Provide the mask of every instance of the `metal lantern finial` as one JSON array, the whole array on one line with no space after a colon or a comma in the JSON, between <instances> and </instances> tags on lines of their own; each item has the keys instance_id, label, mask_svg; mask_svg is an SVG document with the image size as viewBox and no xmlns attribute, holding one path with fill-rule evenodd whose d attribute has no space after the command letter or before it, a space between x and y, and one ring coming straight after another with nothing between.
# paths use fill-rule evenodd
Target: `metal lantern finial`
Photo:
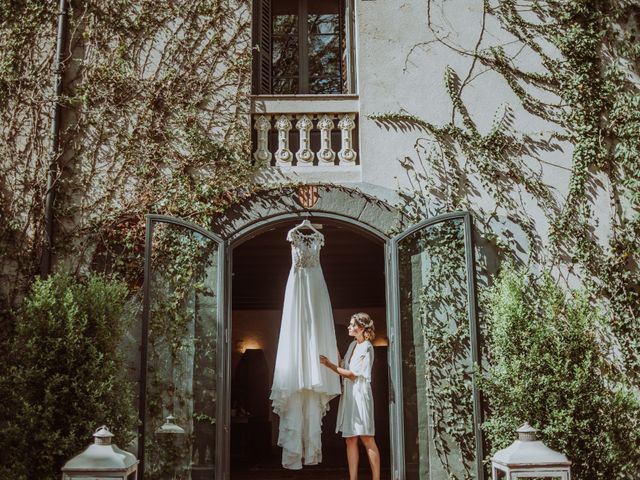
<instances>
[{"instance_id":1,"label":"metal lantern finial","mask_svg":"<svg viewBox=\"0 0 640 480\"><path fill-rule=\"evenodd\" d=\"M498 480L498 472L502 472L508 480L534 477L545 478L560 478L564 480L571 480L570 469L571 463L565 455L549 448L541 441L537 439L536 429L526 422L516 430L518 437L510 446L495 453L492 459L492 480Z\"/></svg>"},{"instance_id":2,"label":"metal lantern finial","mask_svg":"<svg viewBox=\"0 0 640 480\"><path fill-rule=\"evenodd\" d=\"M93 435L94 439L94 443L98 445L111 445L111 439L115 436L106 428L108 427L104 426L99 427Z\"/></svg>"},{"instance_id":3,"label":"metal lantern finial","mask_svg":"<svg viewBox=\"0 0 640 480\"><path fill-rule=\"evenodd\" d=\"M523 425L516 430L516 433L518 433L518 439L521 441L537 441L537 430L531 426L527 421Z\"/></svg>"}]
</instances>

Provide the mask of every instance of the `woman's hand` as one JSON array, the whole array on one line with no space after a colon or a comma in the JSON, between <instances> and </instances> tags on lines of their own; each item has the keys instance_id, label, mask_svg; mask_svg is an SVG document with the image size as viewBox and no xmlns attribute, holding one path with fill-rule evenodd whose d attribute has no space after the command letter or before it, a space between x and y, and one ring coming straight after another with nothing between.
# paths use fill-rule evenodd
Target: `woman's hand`
<instances>
[{"instance_id":1,"label":"woman's hand","mask_svg":"<svg viewBox=\"0 0 640 480\"><path fill-rule=\"evenodd\" d=\"M337 366L332 363L326 356L322 355L320 355L320 363L330 369L338 373L338 371Z\"/></svg>"},{"instance_id":2,"label":"woman's hand","mask_svg":"<svg viewBox=\"0 0 640 480\"><path fill-rule=\"evenodd\" d=\"M351 380L355 380L356 375L350 371L339 367L331 362L326 356L320 354L320 363L324 365L339 375Z\"/></svg>"}]
</instances>

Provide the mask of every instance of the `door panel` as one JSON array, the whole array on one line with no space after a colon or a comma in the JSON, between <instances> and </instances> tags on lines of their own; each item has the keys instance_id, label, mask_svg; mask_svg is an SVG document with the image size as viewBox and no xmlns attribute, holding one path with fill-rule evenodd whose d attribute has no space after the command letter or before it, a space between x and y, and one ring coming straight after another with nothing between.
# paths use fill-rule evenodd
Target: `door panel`
<instances>
[{"instance_id":1,"label":"door panel","mask_svg":"<svg viewBox=\"0 0 640 480\"><path fill-rule=\"evenodd\" d=\"M145 479L219 479L222 466L216 447L225 441L220 436L219 420L223 387L221 362L224 344L222 332L224 307L223 296L224 243L214 235L186 222L151 215L147 224L147 250L145 260L145 299L143 317L142 365L144 380L141 389L141 458ZM178 433L168 433L165 423L169 415L175 417L173 423L179 428Z\"/></svg>"},{"instance_id":2,"label":"door panel","mask_svg":"<svg viewBox=\"0 0 640 480\"><path fill-rule=\"evenodd\" d=\"M397 277L396 304L398 309L399 345L401 362L403 427L404 463L404 479L409 480L483 479L482 468L478 469L482 458L480 435L476 425L479 421L479 403L474 381L474 364L477 360L477 346L470 221L466 213L448 215L419 224L393 240L395 270Z\"/></svg>"}]
</instances>

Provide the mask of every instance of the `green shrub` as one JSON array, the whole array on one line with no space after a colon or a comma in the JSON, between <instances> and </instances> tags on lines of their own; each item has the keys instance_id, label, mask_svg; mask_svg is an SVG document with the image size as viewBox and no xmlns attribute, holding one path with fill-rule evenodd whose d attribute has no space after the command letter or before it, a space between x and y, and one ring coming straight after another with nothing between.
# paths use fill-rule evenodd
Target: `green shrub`
<instances>
[{"instance_id":1,"label":"green shrub","mask_svg":"<svg viewBox=\"0 0 640 480\"><path fill-rule=\"evenodd\" d=\"M547 271L538 277L508 265L485 297L488 308L487 338L490 355L488 373L481 383L491 412L483 426L494 452L509 445L515 438L514 430L526 420L539 429L539 435L550 447L567 454L573 462L572 472L577 480L639 478L640 464L640 406L637 393L627 386L624 376L614 368L615 350L606 340L606 317L591 305L582 292L567 292L557 285Z\"/></svg>"},{"instance_id":2,"label":"green shrub","mask_svg":"<svg viewBox=\"0 0 640 480\"><path fill-rule=\"evenodd\" d=\"M58 273L45 280L37 280L15 316L15 332L7 348L11 356L5 361L0 374L0 391L3 407L0 416L0 479L59 479L62 464L87 446L92 440L91 435L99 425L106 424L116 436L114 441L123 448L132 438L136 418L121 345L126 326L124 308L128 290L125 284L113 279L92 276L84 283L77 282L70 274Z\"/></svg>"}]
</instances>

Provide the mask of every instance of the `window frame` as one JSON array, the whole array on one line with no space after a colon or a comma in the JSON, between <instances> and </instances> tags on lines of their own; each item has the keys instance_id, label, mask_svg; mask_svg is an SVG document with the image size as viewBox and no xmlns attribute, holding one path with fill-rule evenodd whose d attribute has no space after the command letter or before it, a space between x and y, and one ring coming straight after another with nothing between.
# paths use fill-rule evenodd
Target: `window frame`
<instances>
[{"instance_id":1,"label":"window frame","mask_svg":"<svg viewBox=\"0 0 640 480\"><path fill-rule=\"evenodd\" d=\"M347 95L355 93L355 88L354 15L353 0L339 0L339 24L338 41L345 46L341 51L339 66L339 74L342 91L338 93L310 93L309 54L308 33L308 3L315 0L297 0L298 36L298 93L279 93L274 95ZM273 44L272 5L276 0L254 0L253 4L252 41L253 46L252 93L256 95L273 95Z\"/></svg>"}]
</instances>

